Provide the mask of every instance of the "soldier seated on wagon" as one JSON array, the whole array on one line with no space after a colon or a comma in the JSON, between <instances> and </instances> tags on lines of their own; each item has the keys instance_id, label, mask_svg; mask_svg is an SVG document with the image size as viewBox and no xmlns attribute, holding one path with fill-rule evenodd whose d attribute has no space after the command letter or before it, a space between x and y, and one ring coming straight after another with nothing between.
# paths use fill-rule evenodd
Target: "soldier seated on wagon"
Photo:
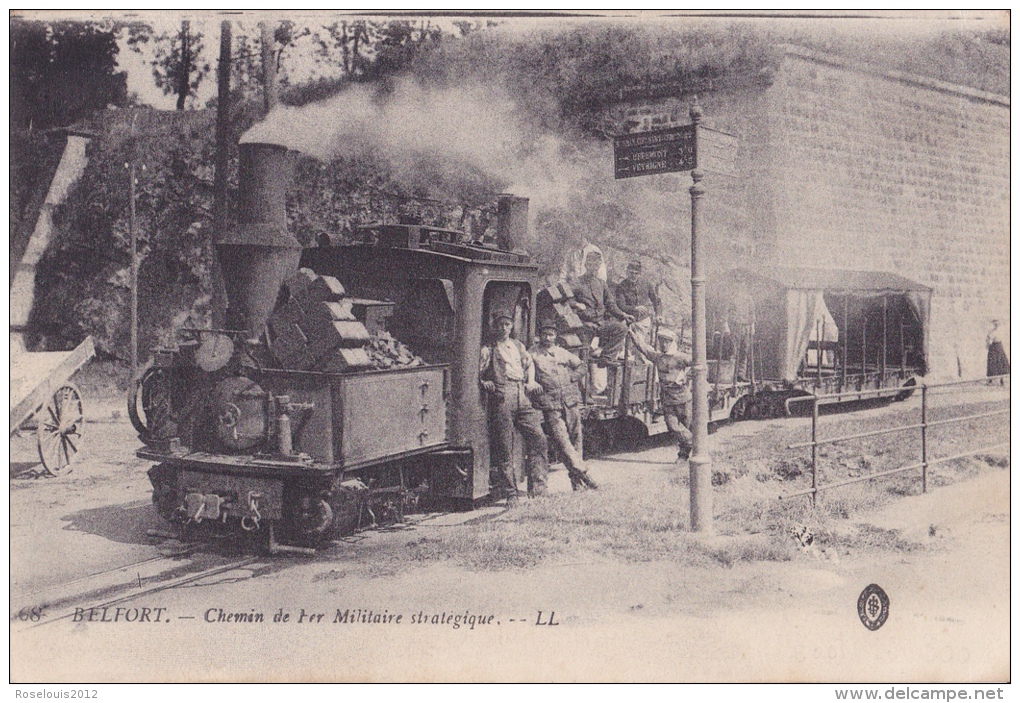
<instances>
[{"instance_id":1,"label":"soldier seated on wagon","mask_svg":"<svg viewBox=\"0 0 1020 703\"><path fill-rule=\"evenodd\" d=\"M616 286L615 297L617 305L622 312L632 315L636 320L635 325L642 333L646 341L650 340L652 328L658 323L661 313L661 300L656 286L642 277L642 261L634 260L627 264L627 277Z\"/></svg>"},{"instance_id":2,"label":"soldier seated on wagon","mask_svg":"<svg viewBox=\"0 0 1020 703\"><path fill-rule=\"evenodd\" d=\"M634 316L623 312L617 305L614 297L607 285L597 274L602 262L602 256L594 251L587 254L585 261L586 273L573 285L574 299L571 303L581 321L599 337L602 359L609 362L617 359L624 346L627 334L627 323L634 322Z\"/></svg>"}]
</instances>

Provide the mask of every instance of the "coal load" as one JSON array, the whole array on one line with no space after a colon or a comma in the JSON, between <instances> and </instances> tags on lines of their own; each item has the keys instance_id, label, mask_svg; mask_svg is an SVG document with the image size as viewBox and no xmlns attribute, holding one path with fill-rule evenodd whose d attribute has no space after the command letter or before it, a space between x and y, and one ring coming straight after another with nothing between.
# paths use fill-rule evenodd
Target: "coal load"
<instances>
[{"instance_id":1,"label":"coal load","mask_svg":"<svg viewBox=\"0 0 1020 703\"><path fill-rule=\"evenodd\" d=\"M413 353L408 347L395 338L388 331L381 331L377 334L372 336L368 349L368 354L374 368L383 369L397 367L415 367L423 365L424 361Z\"/></svg>"},{"instance_id":2,"label":"coal load","mask_svg":"<svg viewBox=\"0 0 1020 703\"><path fill-rule=\"evenodd\" d=\"M342 284L333 276L319 276L309 269L301 269L285 282L282 300L270 316L267 333L270 351L282 368L333 373L420 366L425 362L381 327L379 312L393 304L348 298ZM370 311L372 319L365 318Z\"/></svg>"},{"instance_id":3,"label":"coal load","mask_svg":"<svg viewBox=\"0 0 1020 703\"><path fill-rule=\"evenodd\" d=\"M540 317L547 317L555 322L560 338L560 344L569 349L578 348L582 345L580 333L583 328L584 324L571 305L574 300L574 294L570 286L565 282L560 282L543 288L538 294L538 307L541 312Z\"/></svg>"}]
</instances>

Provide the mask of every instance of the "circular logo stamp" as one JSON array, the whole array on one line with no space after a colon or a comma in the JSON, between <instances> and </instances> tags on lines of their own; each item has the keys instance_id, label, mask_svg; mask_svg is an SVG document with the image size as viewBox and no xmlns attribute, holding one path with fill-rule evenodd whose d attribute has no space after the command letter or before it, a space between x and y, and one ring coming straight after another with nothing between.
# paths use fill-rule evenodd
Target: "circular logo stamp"
<instances>
[{"instance_id":1,"label":"circular logo stamp","mask_svg":"<svg viewBox=\"0 0 1020 703\"><path fill-rule=\"evenodd\" d=\"M861 593L857 602L857 611L862 624L871 631L877 630L884 625L888 617L890 604L888 596L881 587L876 584L870 584Z\"/></svg>"}]
</instances>

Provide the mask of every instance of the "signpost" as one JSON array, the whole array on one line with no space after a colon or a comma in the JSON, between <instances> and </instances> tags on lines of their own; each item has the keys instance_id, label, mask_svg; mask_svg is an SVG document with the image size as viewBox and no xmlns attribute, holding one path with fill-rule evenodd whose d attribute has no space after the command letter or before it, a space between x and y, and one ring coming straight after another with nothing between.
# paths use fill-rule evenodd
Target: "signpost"
<instances>
[{"instance_id":1,"label":"signpost","mask_svg":"<svg viewBox=\"0 0 1020 703\"><path fill-rule=\"evenodd\" d=\"M692 170L695 166L695 125L685 125L679 127L651 132L640 133L614 138L615 179L619 179L631 177Z\"/></svg>"},{"instance_id":2,"label":"signpost","mask_svg":"<svg viewBox=\"0 0 1020 703\"><path fill-rule=\"evenodd\" d=\"M626 135L614 139L615 179L691 170L693 184L689 189L691 200L691 294L692 316L692 453L690 457L690 524L693 531L712 532L711 459L708 449L708 399L706 319L701 231L701 202L706 192L702 182L706 170L725 175L735 175L735 159L738 139L733 135L700 126L702 112L696 101L690 110L691 124L663 130Z\"/></svg>"}]
</instances>

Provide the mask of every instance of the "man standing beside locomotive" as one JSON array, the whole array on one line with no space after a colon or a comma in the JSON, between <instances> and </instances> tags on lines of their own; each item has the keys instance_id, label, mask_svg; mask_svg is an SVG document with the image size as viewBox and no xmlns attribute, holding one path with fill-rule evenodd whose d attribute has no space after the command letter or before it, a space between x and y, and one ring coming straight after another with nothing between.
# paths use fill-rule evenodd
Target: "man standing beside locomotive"
<instances>
[{"instance_id":1,"label":"man standing beside locomotive","mask_svg":"<svg viewBox=\"0 0 1020 703\"><path fill-rule=\"evenodd\" d=\"M520 341L510 336L513 326L513 317L507 313L500 313L495 321L495 340L482 348L481 354L479 380L488 397L490 434L490 449L497 471L498 487L506 494L508 506L517 502L517 488L516 473L511 465L514 430L519 430L524 440L524 450L527 457L528 493L532 498L547 493L548 445L542 426L542 413L531 405L528 395L541 392L542 388L535 380L535 365L531 356Z\"/></svg>"},{"instance_id":2,"label":"man standing beside locomotive","mask_svg":"<svg viewBox=\"0 0 1020 703\"><path fill-rule=\"evenodd\" d=\"M688 411L692 400L689 384L688 373L691 363L691 356L679 350L675 333L671 330L663 328L659 330L658 341L661 351L657 351L632 330L629 336L643 356L655 365L659 375L661 404L667 428L676 440L678 447L678 460L686 461L690 457L692 446L692 434L688 426L690 419Z\"/></svg>"},{"instance_id":3,"label":"man standing beside locomotive","mask_svg":"<svg viewBox=\"0 0 1020 703\"><path fill-rule=\"evenodd\" d=\"M633 322L635 318L619 309L614 298L605 281L598 277L598 271L602 264L602 256L596 252L589 252L585 259L586 272L573 286L574 299L571 304L584 324L599 336L603 360L615 360L622 350L628 331L625 323Z\"/></svg>"},{"instance_id":4,"label":"man standing beside locomotive","mask_svg":"<svg viewBox=\"0 0 1020 703\"><path fill-rule=\"evenodd\" d=\"M531 399L535 407L542 410L548 435L562 453L574 491L585 487L597 490L597 484L588 474L582 455L583 451L582 424L579 408L581 397L578 382L582 360L557 344L556 322L547 320L539 323L538 343L529 350L536 369L536 379L543 391Z\"/></svg>"}]
</instances>

